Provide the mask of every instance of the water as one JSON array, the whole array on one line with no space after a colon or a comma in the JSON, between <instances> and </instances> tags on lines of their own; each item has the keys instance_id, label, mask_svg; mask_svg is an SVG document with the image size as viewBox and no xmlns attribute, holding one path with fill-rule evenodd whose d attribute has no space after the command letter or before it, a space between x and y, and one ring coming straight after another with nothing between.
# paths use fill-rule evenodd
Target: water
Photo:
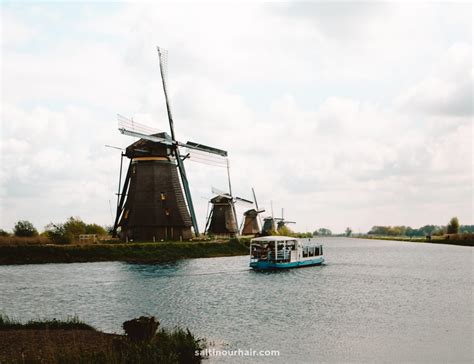
<instances>
[{"instance_id":1,"label":"water","mask_svg":"<svg viewBox=\"0 0 474 364\"><path fill-rule=\"evenodd\" d=\"M219 348L231 349L280 350L280 357L245 357L219 358L218 362L339 362L344 361L396 362L405 361L443 362L447 361L466 362L473 360L473 288L472 283L473 263L472 248L454 246L366 240L329 238L323 239L327 265L272 273L257 273L248 269L248 257L197 259L162 265L136 265L114 262L9 266L0 266L0 312L22 320L34 318L63 318L76 314L83 320L107 332L121 332L121 322L145 314L155 315L163 325L188 327L192 332L216 342Z\"/></svg>"}]
</instances>

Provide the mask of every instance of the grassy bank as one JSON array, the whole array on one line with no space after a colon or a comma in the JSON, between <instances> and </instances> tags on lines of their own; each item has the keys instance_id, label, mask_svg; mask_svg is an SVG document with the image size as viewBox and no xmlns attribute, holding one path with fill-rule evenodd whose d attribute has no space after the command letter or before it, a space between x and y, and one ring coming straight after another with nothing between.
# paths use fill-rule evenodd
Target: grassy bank
<instances>
[{"instance_id":1,"label":"grassy bank","mask_svg":"<svg viewBox=\"0 0 474 364\"><path fill-rule=\"evenodd\" d=\"M450 236L433 236L429 239L425 237L418 237L396 236L378 236L374 235L358 236L353 236L356 238L366 239L383 240L400 241L420 243L443 244L465 246L474 246L474 234L464 234L457 236L452 235Z\"/></svg>"},{"instance_id":2,"label":"grassy bank","mask_svg":"<svg viewBox=\"0 0 474 364\"><path fill-rule=\"evenodd\" d=\"M171 261L188 258L198 258L243 255L248 254L248 241L239 241L234 238L229 241L221 242L176 242L142 243L99 244L83 245L0 245L0 265L13 264L63 263L80 262L113 261L122 261L140 263L155 263Z\"/></svg>"},{"instance_id":3,"label":"grassy bank","mask_svg":"<svg viewBox=\"0 0 474 364\"><path fill-rule=\"evenodd\" d=\"M205 341L195 337L187 330L177 329L172 330L162 329L153 331L147 339L137 341L127 335L109 334L101 332L75 318L67 321L40 321L36 320L23 324L0 315L0 363L143 363L200 363L202 358L195 355L195 351L205 349Z\"/></svg>"}]
</instances>

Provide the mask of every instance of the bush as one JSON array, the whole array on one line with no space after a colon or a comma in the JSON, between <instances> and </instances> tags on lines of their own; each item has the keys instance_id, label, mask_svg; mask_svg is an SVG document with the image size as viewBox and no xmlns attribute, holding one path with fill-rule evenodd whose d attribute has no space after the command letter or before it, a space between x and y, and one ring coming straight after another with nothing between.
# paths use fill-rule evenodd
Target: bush
<instances>
[{"instance_id":1,"label":"bush","mask_svg":"<svg viewBox=\"0 0 474 364\"><path fill-rule=\"evenodd\" d=\"M16 223L14 227L14 235L20 237L30 237L37 236L38 232L31 222L25 220L21 220Z\"/></svg>"},{"instance_id":2,"label":"bush","mask_svg":"<svg viewBox=\"0 0 474 364\"><path fill-rule=\"evenodd\" d=\"M11 234L6 231L2 229L0 229L0 237L9 237Z\"/></svg>"},{"instance_id":3,"label":"bush","mask_svg":"<svg viewBox=\"0 0 474 364\"><path fill-rule=\"evenodd\" d=\"M45 227L47 235L51 240L57 243L71 243L76 235L87 234L107 235L107 232L104 228L97 224L87 224L82 221L79 217L70 217L66 222L61 224L50 223Z\"/></svg>"},{"instance_id":4,"label":"bush","mask_svg":"<svg viewBox=\"0 0 474 364\"><path fill-rule=\"evenodd\" d=\"M87 224L85 228L85 233L88 234L107 235L108 233L102 226L95 224Z\"/></svg>"},{"instance_id":5,"label":"bush","mask_svg":"<svg viewBox=\"0 0 474 364\"><path fill-rule=\"evenodd\" d=\"M70 241L66 234L66 230L65 229L64 224L59 224L49 223L45 228L45 232L50 240L54 242L55 243L69 243Z\"/></svg>"}]
</instances>

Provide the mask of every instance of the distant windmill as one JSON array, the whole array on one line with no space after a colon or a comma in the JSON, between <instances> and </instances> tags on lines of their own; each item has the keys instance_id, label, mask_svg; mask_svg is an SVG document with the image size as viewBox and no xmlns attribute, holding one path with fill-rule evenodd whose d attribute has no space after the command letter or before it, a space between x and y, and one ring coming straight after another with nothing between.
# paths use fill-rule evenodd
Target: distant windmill
<instances>
[{"instance_id":1,"label":"distant windmill","mask_svg":"<svg viewBox=\"0 0 474 364\"><path fill-rule=\"evenodd\" d=\"M271 216L264 218L264 221L261 234L262 235L264 236L273 234L275 232L288 224L293 224L297 222L292 221L288 221L284 219L284 210L282 207L282 216L281 218L275 217L273 215L273 205L272 207L272 216Z\"/></svg>"},{"instance_id":2,"label":"distant windmill","mask_svg":"<svg viewBox=\"0 0 474 364\"><path fill-rule=\"evenodd\" d=\"M160 71L171 135L164 132L160 132L123 117L119 116L119 131L123 134L141 139L128 146L122 156L130 159L128 170L119 196L113 234L125 240L157 240L168 239L173 240L192 238L191 226L193 227L195 235L199 237L199 232L188 180L183 162L187 158L192 159L192 152L195 151L212 159L227 158L227 151L192 142L182 143L176 139L173 120L168 97L166 70L167 54L165 50L158 48ZM180 152L180 147L187 148L188 153L183 157Z\"/></svg>"},{"instance_id":3,"label":"distant windmill","mask_svg":"<svg viewBox=\"0 0 474 364\"><path fill-rule=\"evenodd\" d=\"M252 187L252 191L254 199L255 209L250 209L244 212L244 219L243 226L241 231L241 235L258 235L260 232L259 222L260 216L258 215L266 211L263 209L259 209L254 189Z\"/></svg>"},{"instance_id":4,"label":"distant windmill","mask_svg":"<svg viewBox=\"0 0 474 364\"><path fill-rule=\"evenodd\" d=\"M275 220L277 223L277 230L281 229L283 227L287 225L285 224L293 224L297 223L293 221L288 221L284 219L284 209L282 208L281 214L281 218L275 218Z\"/></svg>"},{"instance_id":5,"label":"distant windmill","mask_svg":"<svg viewBox=\"0 0 474 364\"><path fill-rule=\"evenodd\" d=\"M234 197L229 193L213 188L212 187L212 192L218 195L210 200L212 207L206 225L206 234L229 236L235 236L239 233L237 218L235 210L235 203L238 202L253 204L252 201L238 197Z\"/></svg>"}]
</instances>

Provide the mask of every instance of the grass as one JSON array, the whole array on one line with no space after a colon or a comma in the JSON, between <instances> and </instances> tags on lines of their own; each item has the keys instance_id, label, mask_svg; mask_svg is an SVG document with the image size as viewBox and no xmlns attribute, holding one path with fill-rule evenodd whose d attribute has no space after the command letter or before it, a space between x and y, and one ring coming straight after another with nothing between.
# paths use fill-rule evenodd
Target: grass
<instances>
[{"instance_id":1,"label":"grass","mask_svg":"<svg viewBox=\"0 0 474 364\"><path fill-rule=\"evenodd\" d=\"M78 316L74 316L65 320L61 321L55 319L49 320L31 320L25 323L20 322L10 318L8 316L0 314L0 330L26 329L37 330L95 330L93 327L79 320Z\"/></svg>"},{"instance_id":2,"label":"grass","mask_svg":"<svg viewBox=\"0 0 474 364\"><path fill-rule=\"evenodd\" d=\"M243 255L248 254L248 240L242 240L232 239L225 242L176 242L142 243L99 244L81 245L0 245L0 265L13 264L65 263L75 262L120 261L139 263L156 263L174 261L181 259Z\"/></svg>"},{"instance_id":3,"label":"grass","mask_svg":"<svg viewBox=\"0 0 474 364\"><path fill-rule=\"evenodd\" d=\"M171 329L160 329L150 340L138 342L130 340L126 335L108 334L96 330L91 326L82 322L76 317L64 321L52 320L34 320L26 323L22 323L0 315L0 363L115 363L119 364L132 363L199 363L203 359L196 352L205 349L207 344L205 340L194 336L190 331L179 328Z\"/></svg>"}]
</instances>

